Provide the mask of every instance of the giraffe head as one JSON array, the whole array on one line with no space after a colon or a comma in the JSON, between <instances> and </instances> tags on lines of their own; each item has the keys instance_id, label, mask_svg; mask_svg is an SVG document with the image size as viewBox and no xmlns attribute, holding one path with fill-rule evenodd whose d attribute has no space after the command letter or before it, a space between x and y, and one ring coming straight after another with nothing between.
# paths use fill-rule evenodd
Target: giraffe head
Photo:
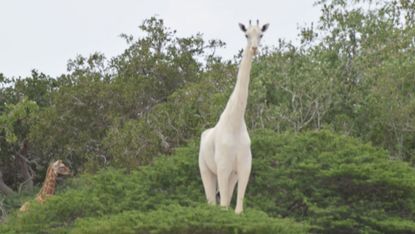
<instances>
[{"instance_id":1,"label":"giraffe head","mask_svg":"<svg viewBox=\"0 0 415 234\"><path fill-rule=\"evenodd\" d=\"M71 175L71 171L70 170L62 161L63 160L58 160L53 163L52 164L52 169L56 175Z\"/></svg>"},{"instance_id":2,"label":"giraffe head","mask_svg":"<svg viewBox=\"0 0 415 234\"><path fill-rule=\"evenodd\" d=\"M261 26L260 27L259 20L256 21L256 25L252 25L250 19L249 24L247 28L244 24L240 23L239 24L240 29L245 33L245 37L246 37L248 41L248 45L252 53L255 55L259 46L260 46L260 42L263 36L263 33L268 29L269 25L269 23L265 24Z\"/></svg>"}]
</instances>

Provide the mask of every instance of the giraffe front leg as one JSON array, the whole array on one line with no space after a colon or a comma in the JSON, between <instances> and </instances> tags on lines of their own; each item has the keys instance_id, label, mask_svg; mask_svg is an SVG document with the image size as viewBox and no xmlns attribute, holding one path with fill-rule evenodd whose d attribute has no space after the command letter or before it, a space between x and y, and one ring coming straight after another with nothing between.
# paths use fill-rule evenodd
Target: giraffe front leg
<instances>
[{"instance_id":1,"label":"giraffe front leg","mask_svg":"<svg viewBox=\"0 0 415 234\"><path fill-rule=\"evenodd\" d=\"M220 207L228 208L230 203L229 198L229 181L232 170L233 171L235 160L235 153L233 148L226 145L219 145L215 150L215 159L217 167L217 172L218 184L220 196Z\"/></svg>"},{"instance_id":2,"label":"giraffe front leg","mask_svg":"<svg viewBox=\"0 0 415 234\"><path fill-rule=\"evenodd\" d=\"M218 168L218 183L220 195L220 206L226 208L228 208L230 202L228 198L229 198L229 179L231 172L229 169L230 168Z\"/></svg>"},{"instance_id":3,"label":"giraffe front leg","mask_svg":"<svg viewBox=\"0 0 415 234\"><path fill-rule=\"evenodd\" d=\"M238 177L238 183L237 202L235 212L237 214L241 214L243 211L243 202L246 189L248 183L251 170L252 160L251 152L249 148L248 150L242 153L238 159L237 171Z\"/></svg>"},{"instance_id":4,"label":"giraffe front leg","mask_svg":"<svg viewBox=\"0 0 415 234\"><path fill-rule=\"evenodd\" d=\"M236 157L232 157L232 150L228 149L228 147L224 147L216 150L215 155L215 157L217 168L218 184L220 196L220 206L228 208L230 203L229 198L229 181L231 173L233 169L235 158Z\"/></svg>"},{"instance_id":5,"label":"giraffe front leg","mask_svg":"<svg viewBox=\"0 0 415 234\"><path fill-rule=\"evenodd\" d=\"M228 188L229 186L228 195L229 195L228 198L228 204L230 204L231 203L234 190L236 184L238 180L238 176L237 176L236 172L232 172L229 179L229 184Z\"/></svg>"},{"instance_id":6,"label":"giraffe front leg","mask_svg":"<svg viewBox=\"0 0 415 234\"><path fill-rule=\"evenodd\" d=\"M207 200L209 205L215 205L216 203L216 186L217 188L216 176L208 169L204 163L205 162L199 162L199 164L200 172Z\"/></svg>"},{"instance_id":7,"label":"giraffe front leg","mask_svg":"<svg viewBox=\"0 0 415 234\"><path fill-rule=\"evenodd\" d=\"M208 204L214 205L216 204L216 200L217 180L216 175L209 169L206 163L206 160L212 159L213 161L214 154L213 156L213 152L209 139L209 134L208 136L210 130L206 130L202 135L201 139L199 157L199 165L200 173L204 188L206 197L208 202Z\"/></svg>"}]
</instances>

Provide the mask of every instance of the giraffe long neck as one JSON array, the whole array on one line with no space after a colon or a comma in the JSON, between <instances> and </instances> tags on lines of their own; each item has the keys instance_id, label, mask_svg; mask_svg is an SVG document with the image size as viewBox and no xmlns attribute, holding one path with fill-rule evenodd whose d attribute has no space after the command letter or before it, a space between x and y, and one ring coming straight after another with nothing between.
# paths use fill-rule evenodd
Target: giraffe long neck
<instances>
[{"instance_id":1,"label":"giraffe long neck","mask_svg":"<svg viewBox=\"0 0 415 234\"><path fill-rule=\"evenodd\" d=\"M241 127L242 123L244 123L244 116L247 104L249 84L250 80L250 74L253 54L251 52L248 45L244 51L238 73L237 80L235 87L233 91L222 115L220 121L224 121L227 122L226 125L237 129Z\"/></svg>"},{"instance_id":2,"label":"giraffe long neck","mask_svg":"<svg viewBox=\"0 0 415 234\"><path fill-rule=\"evenodd\" d=\"M56 180L57 176L55 172L53 170L51 166L50 165L47 171L46 177L41 190L38 194L37 199L39 202L43 202L46 198L47 197L54 194L56 185Z\"/></svg>"}]
</instances>

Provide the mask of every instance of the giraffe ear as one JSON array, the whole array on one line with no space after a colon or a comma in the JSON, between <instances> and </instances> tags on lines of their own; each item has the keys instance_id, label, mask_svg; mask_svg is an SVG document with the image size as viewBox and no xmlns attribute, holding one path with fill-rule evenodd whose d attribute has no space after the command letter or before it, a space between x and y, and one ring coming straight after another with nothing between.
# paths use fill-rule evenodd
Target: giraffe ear
<instances>
[{"instance_id":1,"label":"giraffe ear","mask_svg":"<svg viewBox=\"0 0 415 234\"><path fill-rule=\"evenodd\" d=\"M244 25L241 23L239 23L239 25L240 29L244 32L248 31L247 30L245 26L246 25Z\"/></svg>"},{"instance_id":2,"label":"giraffe ear","mask_svg":"<svg viewBox=\"0 0 415 234\"><path fill-rule=\"evenodd\" d=\"M263 25L261 29L262 32L264 32L268 29L269 25L269 23L268 23L264 25Z\"/></svg>"}]
</instances>

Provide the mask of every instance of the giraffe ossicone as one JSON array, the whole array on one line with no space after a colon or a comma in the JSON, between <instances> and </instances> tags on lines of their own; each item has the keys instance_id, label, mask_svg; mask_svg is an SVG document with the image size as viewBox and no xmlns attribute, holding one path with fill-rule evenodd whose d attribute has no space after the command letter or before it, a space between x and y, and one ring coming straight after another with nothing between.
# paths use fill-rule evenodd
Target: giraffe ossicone
<instances>
[{"instance_id":1,"label":"giraffe ossicone","mask_svg":"<svg viewBox=\"0 0 415 234\"><path fill-rule=\"evenodd\" d=\"M258 20L256 25L252 25L250 20L249 26L239 23L240 29L244 32L247 39L247 44L244 50L238 73L235 87L217 124L212 128L206 130L202 133L200 145L199 158L199 166L206 197L209 204L216 204L216 193L218 187L220 195L220 206L228 208L230 204L234 188L238 183L237 192L237 201L235 213L239 214L243 212L243 201L251 170L252 158L250 143L250 138L247 129L244 117L247 103L250 78L250 74L253 56L255 56L264 32L268 29L269 24L266 24L261 27Z\"/></svg>"}]
</instances>

